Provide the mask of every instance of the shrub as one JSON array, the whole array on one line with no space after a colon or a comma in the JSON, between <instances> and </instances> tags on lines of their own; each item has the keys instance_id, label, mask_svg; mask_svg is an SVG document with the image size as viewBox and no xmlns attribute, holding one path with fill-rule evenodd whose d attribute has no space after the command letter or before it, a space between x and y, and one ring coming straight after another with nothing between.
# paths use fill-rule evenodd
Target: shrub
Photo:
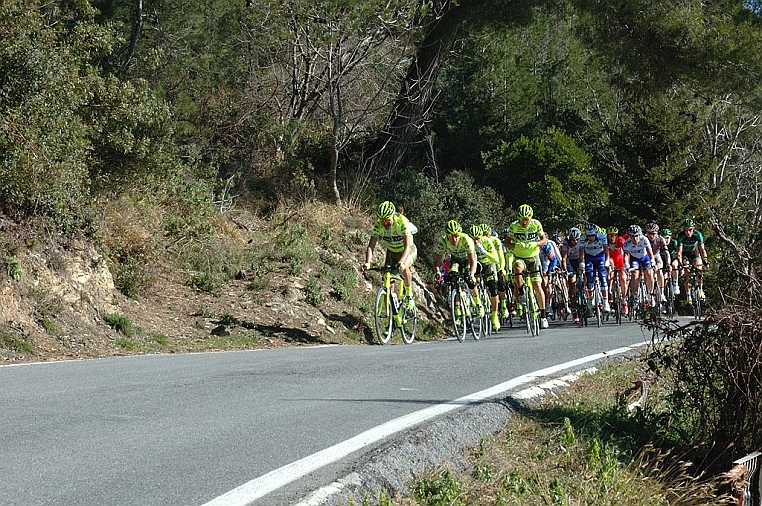
<instances>
[{"instance_id":1,"label":"shrub","mask_svg":"<svg viewBox=\"0 0 762 506\"><path fill-rule=\"evenodd\" d=\"M129 338L135 334L136 330L131 320L127 317L119 313L110 313L104 315L104 320L109 327Z\"/></svg>"},{"instance_id":2,"label":"shrub","mask_svg":"<svg viewBox=\"0 0 762 506\"><path fill-rule=\"evenodd\" d=\"M323 304L326 299L326 295L322 291L319 276L313 275L308 279L305 289L305 300L311 305L317 307Z\"/></svg>"}]
</instances>

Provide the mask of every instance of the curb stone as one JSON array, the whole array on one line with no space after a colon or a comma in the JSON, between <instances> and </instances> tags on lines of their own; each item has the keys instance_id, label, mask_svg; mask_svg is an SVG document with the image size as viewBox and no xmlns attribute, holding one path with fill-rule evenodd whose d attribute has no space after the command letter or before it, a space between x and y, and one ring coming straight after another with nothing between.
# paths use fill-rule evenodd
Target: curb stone
<instances>
[{"instance_id":1,"label":"curb stone","mask_svg":"<svg viewBox=\"0 0 762 506\"><path fill-rule=\"evenodd\" d=\"M499 433L509 422L513 413L536 408L544 396L557 395L566 389L582 375L595 373L598 368L592 367L513 392L504 398L480 402L452 412L401 433L391 441L381 444L353 465L349 473L340 479L313 492L299 501L295 506L346 506L350 504L377 504L382 491L388 497L398 494L409 495L407 484L423 476L447 467L460 472L469 466L466 456L467 450L478 444L483 437Z\"/></svg>"}]
</instances>

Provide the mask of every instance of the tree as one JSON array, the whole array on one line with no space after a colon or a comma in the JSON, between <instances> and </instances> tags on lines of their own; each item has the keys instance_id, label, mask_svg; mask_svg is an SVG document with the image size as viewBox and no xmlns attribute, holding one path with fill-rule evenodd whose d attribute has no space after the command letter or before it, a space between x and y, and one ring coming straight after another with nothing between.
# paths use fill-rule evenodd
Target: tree
<instances>
[{"instance_id":1,"label":"tree","mask_svg":"<svg viewBox=\"0 0 762 506\"><path fill-rule=\"evenodd\" d=\"M551 128L544 135L533 138L522 137L511 143L502 142L495 150L483 154L486 170L491 173L489 180L499 193L506 196L507 203L515 209L521 204L529 203L548 229L554 228L567 229L570 223L588 222L608 204L608 195L605 186L591 165L591 157L575 143L573 139L557 129Z\"/></svg>"}]
</instances>

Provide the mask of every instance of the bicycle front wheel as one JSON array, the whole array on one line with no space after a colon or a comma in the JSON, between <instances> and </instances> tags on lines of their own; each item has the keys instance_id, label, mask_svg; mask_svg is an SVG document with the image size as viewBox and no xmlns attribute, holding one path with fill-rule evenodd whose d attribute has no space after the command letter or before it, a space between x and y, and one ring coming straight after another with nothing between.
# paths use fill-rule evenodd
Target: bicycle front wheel
<instances>
[{"instance_id":1,"label":"bicycle front wheel","mask_svg":"<svg viewBox=\"0 0 762 506\"><path fill-rule=\"evenodd\" d=\"M375 322L376 334L381 344L386 345L391 339L393 332L393 321L392 302L390 299L389 294L385 288L381 288L378 292L375 307Z\"/></svg>"},{"instance_id":2,"label":"bicycle front wheel","mask_svg":"<svg viewBox=\"0 0 762 506\"><path fill-rule=\"evenodd\" d=\"M671 319L674 315L674 304L675 300L674 289L671 280L668 278L665 283L666 312L666 316Z\"/></svg>"},{"instance_id":3,"label":"bicycle front wheel","mask_svg":"<svg viewBox=\"0 0 762 506\"><path fill-rule=\"evenodd\" d=\"M692 287L691 290L693 293L693 299L692 303L694 318L699 320L702 316L702 307L700 295L700 290Z\"/></svg>"},{"instance_id":4,"label":"bicycle front wheel","mask_svg":"<svg viewBox=\"0 0 762 506\"><path fill-rule=\"evenodd\" d=\"M459 342L463 342L466 334L466 309L465 305L467 302L463 300L463 288L453 288L450 293L450 306L455 336Z\"/></svg>"},{"instance_id":5,"label":"bicycle front wheel","mask_svg":"<svg viewBox=\"0 0 762 506\"><path fill-rule=\"evenodd\" d=\"M567 298L563 290L563 287L557 283L555 289L556 294L556 299L554 311L557 313L559 319L564 319L562 320L567 321L569 315L567 310L568 304Z\"/></svg>"},{"instance_id":6,"label":"bicycle front wheel","mask_svg":"<svg viewBox=\"0 0 762 506\"><path fill-rule=\"evenodd\" d=\"M539 309L533 288L527 287L527 319L529 328L532 336L535 337L539 335Z\"/></svg>"},{"instance_id":7,"label":"bicycle front wheel","mask_svg":"<svg viewBox=\"0 0 762 506\"><path fill-rule=\"evenodd\" d=\"M468 299L468 312L467 319L469 328L471 333L474 340L479 340L482 336L484 331L483 324L484 319L478 316L476 306L471 300L470 294L465 295Z\"/></svg>"},{"instance_id":8,"label":"bicycle front wheel","mask_svg":"<svg viewBox=\"0 0 762 506\"><path fill-rule=\"evenodd\" d=\"M401 333L402 339L405 344L411 344L414 340L416 336L417 324L417 308L414 304L411 308L407 308L401 307L400 310L402 314L402 320Z\"/></svg>"},{"instance_id":9,"label":"bicycle front wheel","mask_svg":"<svg viewBox=\"0 0 762 506\"><path fill-rule=\"evenodd\" d=\"M594 309L596 317L597 327L601 328L602 324L602 305L603 307L602 298L602 293L599 285L596 284L594 291Z\"/></svg>"}]
</instances>

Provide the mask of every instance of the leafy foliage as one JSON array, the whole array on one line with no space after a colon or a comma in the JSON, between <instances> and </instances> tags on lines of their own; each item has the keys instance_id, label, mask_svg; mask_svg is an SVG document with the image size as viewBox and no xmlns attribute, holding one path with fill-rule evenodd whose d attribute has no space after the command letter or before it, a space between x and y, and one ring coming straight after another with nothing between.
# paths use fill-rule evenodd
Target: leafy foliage
<instances>
[{"instance_id":1,"label":"leafy foliage","mask_svg":"<svg viewBox=\"0 0 762 506\"><path fill-rule=\"evenodd\" d=\"M544 135L531 139L522 136L512 143L503 143L494 150L484 154L485 166L492 173L490 180L501 193L511 195L510 205L515 208L524 203L528 203L533 207L535 214L548 229L554 227L566 229L568 224L587 221L608 204L608 196L603 183L591 166L591 157L568 136L555 128L551 128Z\"/></svg>"}]
</instances>

